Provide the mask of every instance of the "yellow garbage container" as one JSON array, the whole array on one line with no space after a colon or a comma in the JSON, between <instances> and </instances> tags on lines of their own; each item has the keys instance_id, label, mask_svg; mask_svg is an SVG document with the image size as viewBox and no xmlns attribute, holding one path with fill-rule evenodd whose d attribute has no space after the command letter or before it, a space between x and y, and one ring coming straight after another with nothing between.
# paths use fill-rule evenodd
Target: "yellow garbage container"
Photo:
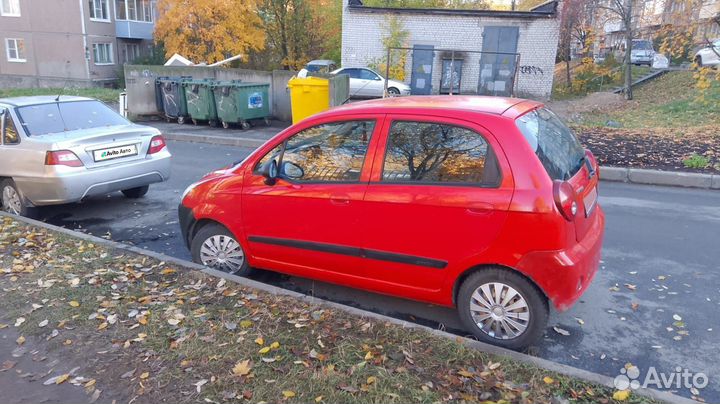
<instances>
[{"instance_id":1,"label":"yellow garbage container","mask_svg":"<svg viewBox=\"0 0 720 404\"><path fill-rule=\"evenodd\" d=\"M294 77L287 83L290 90L292 117L292 122L294 124L312 115L330 109L330 91L329 80L324 78L314 77L300 78Z\"/></svg>"}]
</instances>

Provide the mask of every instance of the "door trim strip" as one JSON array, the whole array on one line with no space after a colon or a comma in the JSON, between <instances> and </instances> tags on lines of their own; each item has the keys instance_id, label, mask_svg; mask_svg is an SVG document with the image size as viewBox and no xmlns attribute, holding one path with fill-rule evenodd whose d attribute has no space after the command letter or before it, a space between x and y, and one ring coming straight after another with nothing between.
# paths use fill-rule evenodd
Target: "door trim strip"
<instances>
[{"instance_id":1,"label":"door trim strip","mask_svg":"<svg viewBox=\"0 0 720 404\"><path fill-rule=\"evenodd\" d=\"M395 253L369 249L332 244L279 238L258 236L249 236L249 241L253 242L322 252L358 257L371 259L420 266L437 269L442 269L446 268L448 264L446 261L404 254Z\"/></svg>"}]
</instances>

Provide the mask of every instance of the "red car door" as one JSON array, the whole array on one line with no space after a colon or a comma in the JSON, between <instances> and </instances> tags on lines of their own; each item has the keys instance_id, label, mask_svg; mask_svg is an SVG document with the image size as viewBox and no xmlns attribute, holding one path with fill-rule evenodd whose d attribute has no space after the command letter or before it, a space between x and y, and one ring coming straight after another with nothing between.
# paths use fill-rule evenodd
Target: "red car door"
<instances>
[{"instance_id":1,"label":"red car door","mask_svg":"<svg viewBox=\"0 0 720 404\"><path fill-rule=\"evenodd\" d=\"M244 228L254 265L283 272L322 279L333 282L347 282L349 278L362 278L362 259L359 253L362 238L360 228L364 214L363 199L370 173L371 158L366 158L368 151L372 151L382 122L382 115L357 115L351 119L317 122L302 126L293 134L287 136L246 171L241 201ZM274 184L267 184L264 177L258 173L260 167L274 159L278 164L279 177Z\"/></svg>"},{"instance_id":2,"label":"red car door","mask_svg":"<svg viewBox=\"0 0 720 404\"><path fill-rule=\"evenodd\" d=\"M377 151L370 182L365 197L367 220L365 246L367 253L366 273L378 282L377 289L389 293L402 292L405 296L428 299L442 287L448 275L468 268L476 262L498 234L505 220L513 192L513 183L508 164L496 139L479 126L469 122L443 117L407 115L388 115Z\"/></svg>"}]
</instances>

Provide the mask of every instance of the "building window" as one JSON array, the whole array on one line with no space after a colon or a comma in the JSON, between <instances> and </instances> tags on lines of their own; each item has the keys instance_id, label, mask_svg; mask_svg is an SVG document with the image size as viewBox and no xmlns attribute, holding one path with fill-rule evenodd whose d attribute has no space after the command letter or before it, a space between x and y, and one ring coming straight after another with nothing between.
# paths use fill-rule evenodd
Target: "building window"
<instances>
[{"instance_id":1,"label":"building window","mask_svg":"<svg viewBox=\"0 0 720 404\"><path fill-rule=\"evenodd\" d=\"M19 0L0 0L0 15L5 16L12 16L17 17L21 16Z\"/></svg>"},{"instance_id":2,"label":"building window","mask_svg":"<svg viewBox=\"0 0 720 404\"><path fill-rule=\"evenodd\" d=\"M96 66L97 65L108 65L113 64L112 43L99 43L97 44L93 44L93 53Z\"/></svg>"},{"instance_id":3,"label":"building window","mask_svg":"<svg viewBox=\"0 0 720 404\"><path fill-rule=\"evenodd\" d=\"M153 15L152 10L153 6L151 0L116 0L116 19L121 20L144 22L153 22Z\"/></svg>"},{"instance_id":4,"label":"building window","mask_svg":"<svg viewBox=\"0 0 720 404\"><path fill-rule=\"evenodd\" d=\"M89 0L90 18L94 20L110 21L109 9L108 0Z\"/></svg>"},{"instance_id":5,"label":"building window","mask_svg":"<svg viewBox=\"0 0 720 404\"><path fill-rule=\"evenodd\" d=\"M5 40L6 46L7 60L11 62L26 62L25 54L24 39L14 38L8 38Z\"/></svg>"},{"instance_id":6,"label":"building window","mask_svg":"<svg viewBox=\"0 0 720 404\"><path fill-rule=\"evenodd\" d=\"M140 57L140 45L132 43L127 43L122 45L123 53L122 57L123 63L131 63Z\"/></svg>"}]
</instances>

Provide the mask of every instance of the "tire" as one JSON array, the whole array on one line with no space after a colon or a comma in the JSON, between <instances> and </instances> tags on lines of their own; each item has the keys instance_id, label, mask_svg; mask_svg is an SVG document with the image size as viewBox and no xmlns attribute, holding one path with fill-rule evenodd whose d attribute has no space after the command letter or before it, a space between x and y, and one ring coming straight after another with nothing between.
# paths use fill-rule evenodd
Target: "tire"
<instances>
[{"instance_id":1,"label":"tire","mask_svg":"<svg viewBox=\"0 0 720 404\"><path fill-rule=\"evenodd\" d=\"M465 279L460 287L457 298L457 307L461 321L468 331L472 332L480 341L511 349L518 350L528 347L537 341L542 335L547 325L549 311L546 298L536 286L520 274L503 268L491 267L474 272ZM507 307L514 306L508 313L516 314L511 320L526 327L521 333L519 328L508 327L503 329L499 322L493 320L492 314L486 319L481 319L484 329L480 327L476 321L484 314L476 308L485 309L478 299L484 293L482 289L491 292L491 299L495 293L495 284L501 285L500 296L504 298L514 290L518 294L503 305ZM496 309L499 305L491 301L491 307L502 312L506 312L502 309ZM474 314L470 307L473 301L472 306L476 309ZM526 304L523 310L521 301ZM507 319L503 313L502 318Z\"/></svg>"},{"instance_id":2,"label":"tire","mask_svg":"<svg viewBox=\"0 0 720 404\"><path fill-rule=\"evenodd\" d=\"M230 126L230 124L228 122L224 121L222 121L222 126L224 129L228 129Z\"/></svg>"},{"instance_id":3,"label":"tire","mask_svg":"<svg viewBox=\"0 0 720 404\"><path fill-rule=\"evenodd\" d=\"M391 88L388 88L388 95L391 97L395 97L400 96L400 92L397 88L393 87L389 87Z\"/></svg>"},{"instance_id":4,"label":"tire","mask_svg":"<svg viewBox=\"0 0 720 404\"><path fill-rule=\"evenodd\" d=\"M20 216L29 217L33 216L34 209L28 205L12 179L5 179L0 182L0 210Z\"/></svg>"},{"instance_id":5,"label":"tire","mask_svg":"<svg viewBox=\"0 0 720 404\"><path fill-rule=\"evenodd\" d=\"M210 127L216 127L218 126L218 122L215 120L209 120L208 123Z\"/></svg>"},{"instance_id":6,"label":"tire","mask_svg":"<svg viewBox=\"0 0 720 404\"><path fill-rule=\"evenodd\" d=\"M244 251L241 245L233 234L225 227L217 223L209 223L199 229L192 239L191 244L191 253L193 261L199 264L207 266L221 271L240 276L248 276L252 271L249 265ZM217 256L218 245L226 244L224 253L239 254L239 255L230 256L234 258L232 261L227 255L223 256ZM227 242L228 237L234 244ZM213 245L216 251L213 251Z\"/></svg>"},{"instance_id":7,"label":"tire","mask_svg":"<svg viewBox=\"0 0 720 404\"><path fill-rule=\"evenodd\" d=\"M146 195L149 189L149 185L145 185L147 186L138 187L124 190L120 191L125 195L125 197L132 199L137 199L142 197Z\"/></svg>"},{"instance_id":8,"label":"tire","mask_svg":"<svg viewBox=\"0 0 720 404\"><path fill-rule=\"evenodd\" d=\"M250 129L251 127L250 123L247 121L242 121L241 124L241 129L246 130Z\"/></svg>"},{"instance_id":9,"label":"tire","mask_svg":"<svg viewBox=\"0 0 720 404\"><path fill-rule=\"evenodd\" d=\"M183 116L178 116L177 120L178 124L182 125L183 124L185 123L185 117Z\"/></svg>"}]
</instances>

